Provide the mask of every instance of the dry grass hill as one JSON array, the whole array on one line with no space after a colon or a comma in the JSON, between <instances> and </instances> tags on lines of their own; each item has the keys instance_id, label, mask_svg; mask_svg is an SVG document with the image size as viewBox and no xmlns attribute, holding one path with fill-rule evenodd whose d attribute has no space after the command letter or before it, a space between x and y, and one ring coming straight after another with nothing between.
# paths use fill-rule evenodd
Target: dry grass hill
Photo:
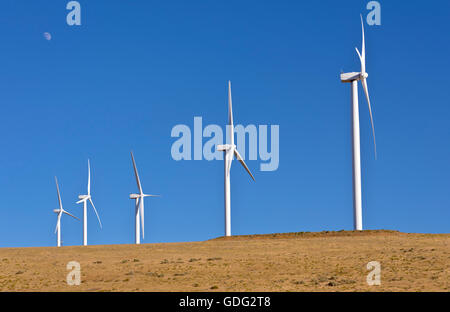
<instances>
[{"instance_id":1,"label":"dry grass hill","mask_svg":"<svg viewBox=\"0 0 450 312\"><path fill-rule=\"evenodd\" d=\"M118 245L28 248L0 248L0 291L278 291L450 291L450 234L409 234L392 231L375 231L353 232L298 233L240 236L228 238L219 238L202 242L131 245ZM369 261L381 262L381 286L368 286L366 280L369 270L365 267ZM81 266L81 285L69 286L65 280L69 270L65 267L69 261L78 261Z\"/></svg>"}]
</instances>

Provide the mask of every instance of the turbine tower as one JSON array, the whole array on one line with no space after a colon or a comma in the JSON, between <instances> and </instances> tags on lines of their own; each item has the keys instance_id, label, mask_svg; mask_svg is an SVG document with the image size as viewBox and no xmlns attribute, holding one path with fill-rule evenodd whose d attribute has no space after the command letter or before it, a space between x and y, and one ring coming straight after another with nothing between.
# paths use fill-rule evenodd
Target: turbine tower
<instances>
[{"instance_id":1,"label":"turbine tower","mask_svg":"<svg viewBox=\"0 0 450 312\"><path fill-rule=\"evenodd\" d=\"M234 130L232 108L231 83L229 80L228 85L228 128L227 126L229 132L230 144L220 145L217 146L217 150L225 152L224 163L224 175L225 179L224 183L225 211L225 236L231 236L231 208L230 179L230 173L232 161L234 156L235 156L245 169L254 181L255 180L252 174L239 153L236 148L236 146L234 143Z\"/></svg>"},{"instance_id":2,"label":"turbine tower","mask_svg":"<svg viewBox=\"0 0 450 312\"><path fill-rule=\"evenodd\" d=\"M57 189L58 200L59 204L59 209L55 209L53 210L57 215L57 224L55 230L56 235L57 233L57 247L61 247L61 217L63 213L68 215L78 220L80 220L78 218L69 213L63 209L58 182L56 176L55 177L55 181Z\"/></svg>"},{"instance_id":3,"label":"turbine tower","mask_svg":"<svg viewBox=\"0 0 450 312\"><path fill-rule=\"evenodd\" d=\"M353 173L353 196L354 218L354 229L359 231L363 230L362 221L362 206L361 183L361 172L360 149L360 132L359 117L358 94L358 81L361 81L364 90L368 105L372 129L375 154L375 160L377 156L375 133L371 107L367 83L367 79L368 75L366 71L364 24L362 16L361 15L362 33L362 48L361 53L355 48L361 63L361 72L342 73L340 77L342 83L351 83L352 123Z\"/></svg>"},{"instance_id":4,"label":"turbine tower","mask_svg":"<svg viewBox=\"0 0 450 312\"><path fill-rule=\"evenodd\" d=\"M144 238L144 197L157 197L160 195L152 195L144 194L140 180L134 157L133 152L131 152L131 156L133 164L136 180L139 192L139 194L130 194L130 199L135 199L135 243L140 244L140 221L142 228L142 238Z\"/></svg>"},{"instance_id":5,"label":"turbine tower","mask_svg":"<svg viewBox=\"0 0 450 312\"><path fill-rule=\"evenodd\" d=\"M87 195L79 195L78 197L80 200L76 202L78 204L83 203L83 245L87 247L87 202L88 200L91 204L96 214L100 227L101 228L102 228L102 224L101 222L97 211L92 200L90 192L90 162L88 158L88 178L87 191Z\"/></svg>"}]
</instances>

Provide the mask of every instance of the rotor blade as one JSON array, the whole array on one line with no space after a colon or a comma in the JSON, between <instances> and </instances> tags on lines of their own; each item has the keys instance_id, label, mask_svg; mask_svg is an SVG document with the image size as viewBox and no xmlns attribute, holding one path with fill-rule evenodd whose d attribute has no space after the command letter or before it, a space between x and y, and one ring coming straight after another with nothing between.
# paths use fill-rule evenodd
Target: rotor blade
<instances>
[{"instance_id":1,"label":"rotor blade","mask_svg":"<svg viewBox=\"0 0 450 312\"><path fill-rule=\"evenodd\" d=\"M56 234L59 226L60 225L61 213L58 213L57 220L57 222L55 230L55 234Z\"/></svg>"},{"instance_id":2,"label":"rotor blade","mask_svg":"<svg viewBox=\"0 0 450 312\"><path fill-rule=\"evenodd\" d=\"M143 194L142 186L141 185L138 172L137 170L135 161L134 156L132 151L131 150L131 155L134 169L135 173L135 175L139 191L140 191L140 194Z\"/></svg>"},{"instance_id":3,"label":"rotor blade","mask_svg":"<svg viewBox=\"0 0 450 312\"><path fill-rule=\"evenodd\" d=\"M361 71L363 74L367 71L365 71L366 66L365 66L366 61L365 48L365 39L364 28L364 24L362 15L359 16L361 16L362 34L362 42L361 59Z\"/></svg>"},{"instance_id":4,"label":"rotor blade","mask_svg":"<svg viewBox=\"0 0 450 312\"><path fill-rule=\"evenodd\" d=\"M140 202L142 199L142 197L139 197L134 200L136 200L135 203L135 208L138 209L138 212L136 212L140 214Z\"/></svg>"},{"instance_id":5,"label":"rotor blade","mask_svg":"<svg viewBox=\"0 0 450 312\"><path fill-rule=\"evenodd\" d=\"M228 84L228 110L229 108L228 115L228 119L229 125L233 125L233 119L232 106L232 102L231 85L231 81L229 81Z\"/></svg>"},{"instance_id":6,"label":"rotor blade","mask_svg":"<svg viewBox=\"0 0 450 312\"><path fill-rule=\"evenodd\" d=\"M89 196L89 200L96 214L97 218L99 222L100 228L102 228L102 224L100 220L100 218L93 202L91 198Z\"/></svg>"},{"instance_id":7,"label":"rotor blade","mask_svg":"<svg viewBox=\"0 0 450 312\"><path fill-rule=\"evenodd\" d=\"M142 236L144 239L144 199L142 196L140 199L139 207L141 220Z\"/></svg>"},{"instance_id":8,"label":"rotor blade","mask_svg":"<svg viewBox=\"0 0 450 312\"><path fill-rule=\"evenodd\" d=\"M145 197L161 197L161 195L155 195L147 194L142 195Z\"/></svg>"},{"instance_id":9,"label":"rotor blade","mask_svg":"<svg viewBox=\"0 0 450 312\"><path fill-rule=\"evenodd\" d=\"M226 165L227 171L227 177L230 173L231 167L233 159L233 147L225 152Z\"/></svg>"},{"instance_id":10,"label":"rotor blade","mask_svg":"<svg viewBox=\"0 0 450 312\"><path fill-rule=\"evenodd\" d=\"M88 191L87 195L90 195L90 162L88 158L88 184L87 191Z\"/></svg>"},{"instance_id":11,"label":"rotor blade","mask_svg":"<svg viewBox=\"0 0 450 312\"><path fill-rule=\"evenodd\" d=\"M229 81L228 86L228 111L228 118L229 126L230 144L233 145L234 143L234 126L233 122L232 103L231 85L231 81Z\"/></svg>"},{"instance_id":12,"label":"rotor blade","mask_svg":"<svg viewBox=\"0 0 450 312\"><path fill-rule=\"evenodd\" d=\"M78 201L77 200L76 204L79 204L85 201L87 199L82 199Z\"/></svg>"},{"instance_id":13,"label":"rotor blade","mask_svg":"<svg viewBox=\"0 0 450 312\"><path fill-rule=\"evenodd\" d=\"M245 162L237 150L236 148L234 151L234 152L236 156L237 160L239 160L239 161L251 177L254 181L255 181L254 177L245 163Z\"/></svg>"},{"instance_id":14,"label":"rotor blade","mask_svg":"<svg viewBox=\"0 0 450 312\"><path fill-rule=\"evenodd\" d=\"M62 212L78 220L79 221L81 220L79 219L73 215L64 210Z\"/></svg>"},{"instance_id":15,"label":"rotor blade","mask_svg":"<svg viewBox=\"0 0 450 312\"><path fill-rule=\"evenodd\" d=\"M359 57L361 64L363 63L362 57L357 47L355 47L355 49Z\"/></svg>"},{"instance_id":16,"label":"rotor blade","mask_svg":"<svg viewBox=\"0 0 450 312\"><path fill-rule=\"evenodd\" d=\"M370 116L372 129L373 135L374 144L375 156L375 160L377 157L376 141L375 134L374 125L371 107L370 100L369 96L367 83L366 79L362 79L361 81L366 97L368 105Z\"/></svg>"},{"instance_id":17,"label":"rotor blade","mask_svg":"<svg viewBox=\"0 0 450 312\"><path fill-rule=\"evenodd\" d=\"M58 182L56 175L55 177L55 181L57 189L58 198L59 204L60 209L62 209L62 203L60 193Z\"/></svg>"}]
</instances>

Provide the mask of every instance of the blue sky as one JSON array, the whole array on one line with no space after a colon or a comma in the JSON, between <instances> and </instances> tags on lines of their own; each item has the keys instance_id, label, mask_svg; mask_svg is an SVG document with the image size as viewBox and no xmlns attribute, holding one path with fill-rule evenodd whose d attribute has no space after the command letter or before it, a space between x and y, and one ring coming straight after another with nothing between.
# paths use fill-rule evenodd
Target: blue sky
<instances>
[{"instance_id":1,"label":"blue sky","mask_svg":"<svg viewBox=\"0 0 450 312\"><path fill-rule=\"evenodd\" d=\"M275 172L259 172L260 161L246 161L257 179L254 183L235 161L232 168L232 232L238 234L353 229L350 123L350 86L339 81L340 71L358 71L360 66L354 47L361 45L360 13L367 14L366 1L163 1L82 1L82 26L66 25L66 1L43 0L33 1L3 1L0 13L0 133L1 139L0 168L0 246L52 246L56 244L55 228L57 200L54 176L59 178L64 208L79 217L83 216L81 205L76 205L77 195L85 192L88 157L92 166L92 195L103 222L103 230L99 229L93 210L89 210L89 244L121 244L134 242L134 205L127 195L137 191L129 152L133 149L145 192L163 197L146 199L146 243L203 240L224 235L223 161L174 161L171 157L171 129L178 124L193 126L194 116L202 116L204 124L225 124L227 119L226 83L232 80L234 123L280 125L280 166ZM389 229L407 232L448 233L450 216L450 107L449 99L450 43L448 39L450 3L442 1L381 1L382 26L366 26L368 84L371 95L379 159L374 159L370 122L367 106L360 87L361 146L363 195L363 222L365 229ZM64 245L82 244L82 223L62 217L62 237ZM52 41L45 40L43 32L51 33Z\"/></svg>"}]
</instances>

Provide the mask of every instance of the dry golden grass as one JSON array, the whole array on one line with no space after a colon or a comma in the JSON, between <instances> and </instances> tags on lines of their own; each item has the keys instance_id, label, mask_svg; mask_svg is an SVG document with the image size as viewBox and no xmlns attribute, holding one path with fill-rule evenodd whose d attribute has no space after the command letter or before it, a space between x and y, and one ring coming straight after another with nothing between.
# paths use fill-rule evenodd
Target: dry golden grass
<instances>
[{"instance_id":1,"label":"dry golden grass","mask_svg":"<svg viewBox=\"0 0 450 312\"><path fill-rule=\"evenodd\" d=\"M0 248L0 291L283 291L450 291L450 234L408 234L390 231L299 233L242 236L229 238L220 238L204 242L125 245L49 248ZM366 282L367 271L366 266L369 261L381 262L381 286L368 286ZM70 260L81 263L81 286L67 286L66 279L68 272L66 266Z\"/></svg>"}]
</instances>

